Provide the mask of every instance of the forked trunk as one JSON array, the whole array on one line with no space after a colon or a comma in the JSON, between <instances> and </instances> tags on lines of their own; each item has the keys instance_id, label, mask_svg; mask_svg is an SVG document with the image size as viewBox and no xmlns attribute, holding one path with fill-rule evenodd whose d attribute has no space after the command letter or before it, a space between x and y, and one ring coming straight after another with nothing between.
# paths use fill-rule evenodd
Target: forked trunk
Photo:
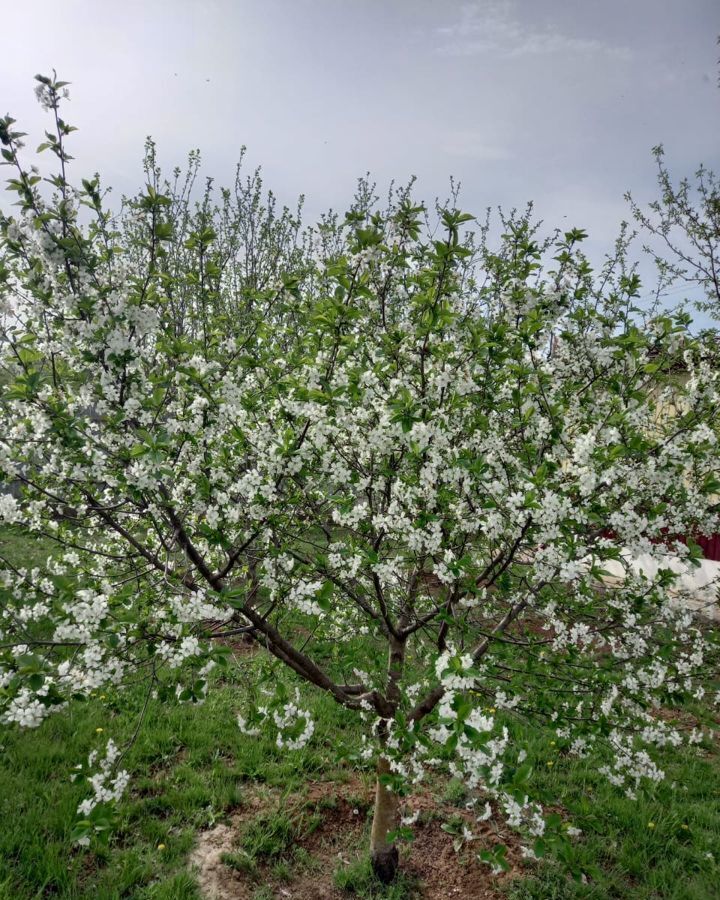
<instances>
[{"instance_id":1,"label":"forked trunk","mask_svg":"<svg viewBox=\"0 0 720 900\"><path fill-rule=\"evenodd\" d=\"M371 834L371 864L376 877L382 882L387 884L393 881L397 872L399 857L398 850L394 843L388 841L388 835L397 828L398 820L398 796L381 783L381 776L390 773L389 761L383 756L379 756L377 766L377 777L375 803Z\"/></svg>"}]
</instances>

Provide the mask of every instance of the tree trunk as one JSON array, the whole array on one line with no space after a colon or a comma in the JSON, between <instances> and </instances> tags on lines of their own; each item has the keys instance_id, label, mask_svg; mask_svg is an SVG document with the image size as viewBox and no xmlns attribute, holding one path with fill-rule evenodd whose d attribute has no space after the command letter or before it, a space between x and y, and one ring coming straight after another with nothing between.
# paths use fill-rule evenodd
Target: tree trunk
<instances>
[{"instance_id":1,"label":"tree trunk","mask_svg":"<svg viewBox=\"0 0 720 900\"><path fill-rule=\"evenodd\" d=\"M388 834L398 826L398 796L381 783L380 777L390 772L389 761L383 756L379 756L377 764L377 777L375 803L371 834L371 865L376 876L384 885L392 882L397 872L399 857L397 846L388 841Z\"/></svg>"}]
</instances>

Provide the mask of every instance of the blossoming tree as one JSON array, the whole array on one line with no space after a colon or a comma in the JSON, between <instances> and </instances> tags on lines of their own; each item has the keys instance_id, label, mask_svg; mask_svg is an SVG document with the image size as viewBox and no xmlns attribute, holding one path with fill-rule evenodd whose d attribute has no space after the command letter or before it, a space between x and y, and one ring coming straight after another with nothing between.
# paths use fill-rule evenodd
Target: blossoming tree
<instances>
[{"instance_id":1,"label":"blossoming tree","mask_svg":"<svg viewBox=\"0 0 720 900\"><path fill-rule=\"evenodd\" d=\"M532 854L559 837L528 789L531 765L507 728L512 716L551 722L565 751L582 755L612 748L606 776L629 792L661 776L651 748L690 739L652 712L669 697L702 696L707 640L662 565L654 579L632 571L626 561L637 553L694 555L676 536L717 530L717 448L708 421L718 403L718 377L709 349L690 335L684 317L644 319L635 302L639 280L626 268L623 246L596 276L579 250L582 231L539 240L527 216L509 216L498 248L490 249L486 230L464 233L472 217L446 207L435 230L405 189L380 210L364 182L350 213L303 232L297 215L263 202L257 175L214 197L210 185L194 200L195 155L187 178L163 182L149 144L145 189L113 215L95 178L73 188L66 173L68 126L59 115L64 83L39 76L37 94L56 122L40 149L56 155L59 171L46 179L21 163L21 137L10 118L0 121L0 137L19 211L1 218L2 356L0 363L0 479L16 489L0 494L0 520L55 542L56 550L43 569L19 568L0 558L0 708L3 722L33 727L80 696L143 674L150 694L173 677L179 702L201 702L228 636L244 632L277 661L277 691L259 707L238 706L240 732L273 729L281 746L298 747L313 737L312 717L287 687L298 677L359 715L366 725L362 754L378 768L371 851L375 873L389 881L396 872L400 797L432 766L444 766L482 794L477 818L490 816L489 798L528 839ZM129 780L111 741L105 758L83 767L92 791L80 808L79 838L88 841ZM627 566L626 578L608 580L602 566L611 560ZM501 849L485 859L502 867Z\"/></svg>"}]
</instances>

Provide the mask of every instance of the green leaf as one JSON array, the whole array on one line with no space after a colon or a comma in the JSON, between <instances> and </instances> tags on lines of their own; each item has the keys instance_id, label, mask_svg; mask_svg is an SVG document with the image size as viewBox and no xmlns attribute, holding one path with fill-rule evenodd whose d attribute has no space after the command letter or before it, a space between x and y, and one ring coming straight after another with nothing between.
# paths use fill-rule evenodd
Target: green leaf
<instances>
[{"instance_id":1,"label":"green leaf","mask_svg":"<svg viewBox=\"0 0 720 900\"><path fill-rule=\"evenodd\" d=\"M530 762L526 762L517 769L512 779L513 783L519 786L527 784L533 772L533 766Z\"/></svg>"},{"instance_id":2,"label":"green leaf","mask_svg":"<svg viewBox=\"0 0 720 900\"><path fill-rule=\"evenodd\" d=\"M31 689L35 691L39 690L42 686L44 682L44 675L41 673L35 673L30 676L28 680L28 684Z\"/></svg>"},{"instance_id":3,"label":"green leaf","mask_svg":"<svg viewBox=\"0 0 720 900\"><path fill-rule=\"evenodd\" d=\"M328 612L332 609L332 605L331 600L333 595L334 587L333 583L330 581L325 581L316 596L316 600L318 604L323 611Z\"/></svg>"}]
</instances>

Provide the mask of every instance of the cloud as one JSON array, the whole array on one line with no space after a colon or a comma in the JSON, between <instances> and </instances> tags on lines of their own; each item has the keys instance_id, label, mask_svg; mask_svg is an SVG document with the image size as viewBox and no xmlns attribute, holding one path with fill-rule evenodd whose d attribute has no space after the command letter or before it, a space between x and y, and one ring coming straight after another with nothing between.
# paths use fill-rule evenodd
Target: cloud
<instances>
[{"instance_id":1,"label":"cloud","mask_svg":"<svg viewBox=\"0 0 720 900\"><path fill-rule=\"evenodd\" d=\"M552 24L540 29L521 20L516 11L516 4L510 0L485 0L464 5L461 10L459 21L436 29L440 41L435 52L447 56L472 56L484 53L490 53L507 58L563 54L601 54L627 59L631 56L628 47L613 45L598 39L566 34Z\"/></svg>"}]
</instances>

